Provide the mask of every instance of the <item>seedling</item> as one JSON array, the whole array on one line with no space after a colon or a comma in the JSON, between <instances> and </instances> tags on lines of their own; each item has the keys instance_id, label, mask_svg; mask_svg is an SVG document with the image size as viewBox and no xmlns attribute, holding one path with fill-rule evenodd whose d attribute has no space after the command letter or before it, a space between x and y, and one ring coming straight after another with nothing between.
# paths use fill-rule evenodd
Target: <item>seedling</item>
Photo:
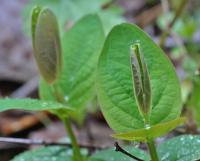
<instances>
[{"instance_id":1,"label":"seedling","mask_svg":"<svg viewBox=\"0 0 200 161\"><path fill-rule=\"evenodd\" d=\"M178 125L184 122L184 118L179 118L181 108L180 87L178 79L171 63L161 50L145 33L135 26L128 24L124 24L114 27L107 37L102 53L99 60L97 79L98 95L102 110L108 123L117 133L112 136L119 139L134 141L142 141L147 143L152 161L158 161L159 159L154 143L154 139L169 132Z\"/></svg>"},{"instance_id":2,"label":"seedling","mask_svg":"<svg viewBox=\"0 0 200 161\"><path fill-rule=\"evenodd\" d=\"M60 39L60 35L57 20L53 12L47 8L42 8L38 7L33 8L31 25L32 31L32 39L35 59L39 69L41 77L41 81L39 89L41 100L35 99L9 99L9 98L0 100L0 111L12 109L35 110L39 111L43 110L47 110L55 114L63 121L72 145L73 153L72 157L69 155L70 160L77 161L83 161L84 157L81 153L75 136L71 127L70 118L80 118L80 113L84 113L84 109L86 105L95 95L94 90L95 72L96 66L102 45L104 41L104 36L101 23L97 15L87 15L80 20Z\"/></svg>"},{"instance_id":3,"label":"seedling","mask_svg":"<svg viewBox=\"0 0 200 161\"><path fill-rule=\"evenodd\" d=\"M145 161L162 161L171 160L192 161L200 159L199 144L200 140L199 136L186 135L174 138L163 143L156 149L154 139L166 134L184 122L184 118L180 117L181 107L181 103L180 84L173 66L161 49L140 29L136 26L129 24L123 24L115 26L108 35L101 52L104 36L101 23L96 15L88 15L80 20L62 37L60 42L57 21L52 11L45 8L36 7L33 11L32 18L32 37L35 56L41 75L40 88L39 86L41 100L33 99L4 99L0 100L0 111L11 109L36 110L48 110L56 114L64 123L72 144L73 155L67 154L65 147L44 147L30 152L26 152L16 157L13 161L26 160L40 160L44 156L44 160L89 161L132 161L133 159ZM123 150L127 156L120 153L114 152L114 149L107 149L97 152L90 157L81 154L80 149L72 130L70 122L70 118L77 118L86 104L95 94L94 90L95 78L99 102L104 115L109 125L117 133L112 135L115 138L130 141L137 141L147 143L150 156L146 152L134 147L126 146Z\"/></svg>"}]
</instances>

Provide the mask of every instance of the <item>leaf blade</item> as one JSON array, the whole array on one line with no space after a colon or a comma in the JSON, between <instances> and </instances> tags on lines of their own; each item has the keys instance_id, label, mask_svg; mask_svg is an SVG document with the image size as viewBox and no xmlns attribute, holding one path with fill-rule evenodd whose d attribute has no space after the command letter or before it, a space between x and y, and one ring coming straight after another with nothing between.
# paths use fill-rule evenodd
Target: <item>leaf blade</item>
<instances>
[{"instance_id":1,"label":"leaf blade","mask_svg":"<svg viewBox=\"0 0 200 161\"><path fill-rule=\"evenodd\" d=\"M161 136L164 135L172 130L184 122L185 122L186 119L181 117L174 120L163 123L158 124L150 127L149 128L145 128L136 130L130 131L126 133L121 133L112 135L113 138L119 139L131 141L147 141L147 138L151 138L153 139Z\"/></svg>"},{"instance_id":2,"label":"leaf blade","mask_svg":"<svg viewBox=\"0 0 200 161\"><path fill-rule=\"evenodd\" d=\"M72 156L67 154L66 151L68 151L70 153L71 150L70 149L57 146L52 146L48 147L44 147L28 151L22 153L14 157L11 161L18 161L25 160L34 161L41 160L41 157L43 161L49 161L53 159L55 161L63 161L61 160L69 161L73 161Z\"/></svg>"},{"instance_id":3,"label":"leaf blade","mask_svg":"<svg viewBox=\"0 0 200 161\"><path fill-rule=\"evenodd\" d=\"M200 150L199 152L200 146L200 136L198 135L184 135L176 137L175 137L166 141L158 146L158 153L161 161L171 160L182 161L195 161L200 159Z\"/></svg>"},{"instance_id":4,"label":"leaf blade","mask_svg":"<svg viewBox=\"0 0 200 161\"><path fill-rule=\"evenodd\" d=\"M46 101L35 99L26 98L24 99L20 99L6 98L4 99L0 99L0 112L2 112L8 110L14 109L25 110L34 111L51 110L61 110L72 111L72 109L59 103L51 101Z\"/></svg>"},{"instance_id":5,"label":"leaf blade","mask_svg":"<svg viewBox=\"0 0 200 161\"><path fill-rule=\"evenodd\" d=\"M143 52L145 61L149 70L150 79L152 90L152 110L150 116L150 123L151 125L172 120L176 118L180 115L181 107L181 102L180 85L173 66L167 57L163 52L142 30L135 26L130 24L122 24L114 27L109 34L104 45L100 58L97 71L97 82L98 96L103 113L109 125L117 132L126 132L135 129L139 129L144 127L144 123L142 118L139 113L133 91L130 64L130 58L129 54L130 50L130 45L138 41L140 42Z\"/></svg>"}]
</instances>

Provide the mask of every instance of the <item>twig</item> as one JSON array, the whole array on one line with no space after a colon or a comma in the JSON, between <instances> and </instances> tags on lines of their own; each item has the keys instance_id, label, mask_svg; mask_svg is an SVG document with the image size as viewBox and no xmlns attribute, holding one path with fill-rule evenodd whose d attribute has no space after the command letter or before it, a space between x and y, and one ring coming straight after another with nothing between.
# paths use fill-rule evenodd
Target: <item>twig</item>
<instances>
[{"instance_id":1,"label":"twig","mask_svg":"<svg viewBox=\"0 0 200 161\"><path fill-rule=\"evenodd\" d=\"M18 89L11 94L10 97L15 98L23 98L28 96L32 92L37 89L38 85L38 81L39 79L37 75L36 77L35 77L31 79Z\"/></svg>"},{"instance_id":2,"label":"twig","mask_svg":"<svg viewBox=\"0 0 200 161\"><path fill-rule=\"evenodd\" d=\"M7 143L15 144L26 145L35 145L52 146L62 146L69 147L71 148L72 146L73 145L69 143L55 142L40 140L35 140L20 138L4 137L0 137L0 142ZM115 142L115 151L120 152L138 161L145 161L131 154L122 148L118 143L119 142ZM97 146L91 145L87 145L79 144L79 147L88 149L92 151L93 150L100 150L110 148L110 147Z\"/></svg>"},{"instance_id":3,"label":"twig","mask_svg":"<svg viewBox=\"0 0 200 161\"><path fill-rule=\"evenodd\" d=\"M167 28L162 34L160 38L160 40L159 44L162 49L164 45L166 39L169 34L170 29L172 28L179 17L182 13L186 5L189 0L182 0L180 5L176 11L175 15L171 22L168 24Z\"/></svg>"},{"instance_id":4,"label":"twig","mask_svg":"<svg viewBox=\"0 0 200 161\"><path fill-rule=\"evenodd\" d=\"M28 139L18 138L4 137L0 137L0 142L9 143L15 144L28 145L36 145L51 146L62 146L71 147L73 146L69 143L65 143L55 142L40 140L34 140ZM80 144L78 145L82 148L85 148L91 150L99 150L107 148L110 148L108 147L99 146L87 145Z\"/></svg>"},{"instance_id":5,"label":"twig","mask_svg":"<svg viewBox=\"0 0 200 161\"><path fill-rule=\"evenodd\" d=\"M122 148L118 143L119 142L115 142L115 151L120 152L128 156L133 159L137 160L138 161L145 161L131 154Z\"/></svg>"}]
</instances>

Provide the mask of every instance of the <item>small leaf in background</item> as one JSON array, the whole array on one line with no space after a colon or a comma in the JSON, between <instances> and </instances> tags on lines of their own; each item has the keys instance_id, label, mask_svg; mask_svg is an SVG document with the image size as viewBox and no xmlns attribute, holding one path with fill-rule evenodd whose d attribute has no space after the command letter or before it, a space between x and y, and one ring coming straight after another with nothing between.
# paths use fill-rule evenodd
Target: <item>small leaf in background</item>
<instances>
[{"instance_id":1,"label":"small leaf in background","mask_svg":"<svg viewBox=\"0 0 200 161\"><path fill-rule=\"evenodd\" d=\"M80 109L86 105L95 95L95 84L96 72L95 74L97 62L105 39L102 25L100 20L98 16L91 14L93 15L88 15L80 19L69 31L65 33L62 39L63 55L63 69L61 73L58 81L54 84L62 95L65 101L66 105L67 105L76 109ZM54 94L51 88L45 81L41 80L40 87L40 94L41 98L47 100L51 100L55 99Z\"/></svg>"},{"instance_id":2,"label":"small leaf in background","mask_svg":"<svg viewBox=\"0 0 200 161\"><path fill-rule=\"evenodd\" d=\"M49 147L44 147L33 150L27 151L23 153L20 154L10 161L73 161L73 159L71 157L72 153L73 153L71 149L69 149L62 147L56 146L53 146Z\"/></svg>"},{"instance_id":3,"label":"small leaf in background","mask_svg":"<svg viewBox=\"0 0 200 161\"><path fill-rule=\"evenodd\" d=\"M194 136L190 135L184 135L176 137L166 141L160 145L158 146L157 150L161 161L196 161L200 159L200 136L198 135Z\"/></svg>"},{"instance_id":4,"label":"small leaf in background","mask_svg":"<svg viewBox=\"0 0 200 161\"><path fill-rule=\"evenodd\" d=\"M16 99L6 98L4 99L0 99L0 112L13 109L25 110L32 111L52 110L64 110L70 112L72 111L72 109L62 104L56 102L50 101L46 101L35 99L25 98L27 99Z\"/></svg>"},{"instance_id":5,"label":"small leaf in background","mask_svg":"<svg viewBox=\"0 0 200 161\"><path fill-rule=\"evenodd\" d=\"M107 149L99 151L98 151L91 156L88 160L89 161L133 161L135 160L119 152L116 152L114 148L109 148L111 149ZM147 154L143 151L137 148L130 146L126 146L128 147L124 147L124 149L135 156L144 160L145 161L150 161L148 154Z\"/></svg>"},{"instance_id":6,"label":"small leaf in background","mask_svg":"<svg viewBox=\"0 0 200 161\"><path fill-rule=\"evenodd\" d=\"M137 130L130 131L126 133L121 133L112 135L114 138L119 139L131 141L147 141L147 138L151 138L154 139L161 136L166 134L175 128L179 125L184 123L186 119L181 117L174 120L163 123L158 124L150 127L149 128L145 128Z\"/></svg>"},{"instance_id":7,"label":"small leaf in background","mask_svg":"<svg viewBox=\"0 0 200 161\"><path fill-rule=\"evenodd\" d=\"M139 41L140 43L146 65L147 65L150 79L152 95L152 109L150 115L150 124L151 126L173 120L180 116L181 108L181 99L180 84L174 68L172 64L165 54L153 41L150 37L135 25L125 24L115 26L108 35L101 54L100 57L97 70L97 87L98 97L102 111L109 125L118 133L122 133L131 131L135 129L139 129L144 128L144 123L138 109L133 90L132 73L130 63L130 45L131 45Z\"/></svg>"},{"instance_id":8,"label":"small leaf in background","mask_svg":"<svg viewBox=\"0 0 200 161\"><path fill-rule=\"evenodd\" d=\"M144 123L147 124L149 123L149 117L151 109L151 88L149 75L147 67L143 57L143 55L140 48L141 48L139 43L136 43L131 46L131 62L132 72L133 82L134 82L133 86L135 97L138 107L139 110L144 119Z\"/></svg>"},{"instance_id":9,"label":"small leaf in background","mask_svg":"<svg viewBox=\"0 0 200 161\"><path fill-rule=\"evenodd\" d=\"M37 18L36 23L33 19L32 27L36 27L32 29L34 53L35 58L41 74L44 80L51 84L58 78L61 68L61 46L60 42L58 26L57 21L55 16L51 10L46 8L47 9L42 9L38 16L37 14L32 16ZM33 14L35 13L34 11Z\"/></svg>"}]
</instances>

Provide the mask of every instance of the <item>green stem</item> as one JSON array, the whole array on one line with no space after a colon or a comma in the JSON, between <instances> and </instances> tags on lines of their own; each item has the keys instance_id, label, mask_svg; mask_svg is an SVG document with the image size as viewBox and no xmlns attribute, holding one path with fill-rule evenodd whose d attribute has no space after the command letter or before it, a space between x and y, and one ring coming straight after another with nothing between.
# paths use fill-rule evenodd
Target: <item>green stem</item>
<instances>
[{"instance_id":1,"label":"green stem","mask_svg":"<svg viewBox=\"0 0 200 161\"><path fill-rule=\"evenodd\" d=\"M50 86L50 87L52 90L55 97L57 101L61 103L65 103L64 97L56 84L55 83Z\"/></svg>"},{"instance_id":2,"label":"green stem","mask_svg":"<svg viewBox=\"0 0 200 161\"><path fill-rule=\"evenodd\" d=\"M84 161L80 151L80 148L77 142L76 138L72 129L71 124L69 118L62 118L60 115L60 118L63 122L65 126L65 128L70 139L72 145L73 151L73 160L76 161ZM56 96L57 101L61 103L65 103L64 97L63 96L61 92L56 84L53 84L51 87L53 91L55 98Z\"/></svg>"},{"instance_id":3,"label":"green stem","mask_svg":"<svg viewBox=\"0 0 200 161\"><path fill-rule=\"evenodd\" d=\"M67 132L70 138L73 150L73 160L76 161L83 161L83 158L80 152L80 148L78 144L75 136L72 129L70 122L68 118L64 119L63 120L64 124Z\"/></svg>"},{"instance_id":4,"label":"green stem","mask_svg":"<svg viewBox=\"0 0 200 161\"><path fill-rule=\"evenodd\" d=\"M151 158L152 161L159 161L158 155L156 149L155 144L153 139L148 139L147 142L148 147Z\"/></svg>"}]
</instances>

